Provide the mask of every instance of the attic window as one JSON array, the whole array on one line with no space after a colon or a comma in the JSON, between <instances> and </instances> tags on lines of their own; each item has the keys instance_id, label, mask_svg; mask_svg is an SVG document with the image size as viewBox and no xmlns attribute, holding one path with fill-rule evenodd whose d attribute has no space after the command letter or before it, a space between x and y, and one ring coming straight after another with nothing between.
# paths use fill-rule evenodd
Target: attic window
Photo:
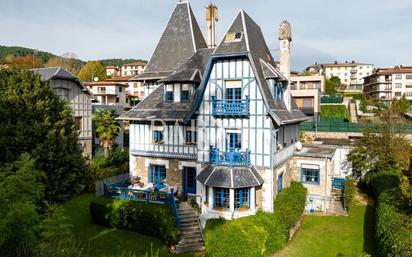
<instances>
[{"instance_id":1,"label":"attic window","mask_svg":"<svg viewBox=\"0 0 412 257\"><path fill-rule=\"evenodd\" d=\"M165 100L167 102L172 102L173 100L173 85L166 85Z\"/></svg>"},{"instance_id":2,"label":"attic window","mask_svg":"<svg viewBox=\"0 0 412 257\"><path fill-rule=\"evenodd\" d=\"M241 41L243 34L242 32L238 32L234 33L233 32L229 32L226 34L225 43L236 42L237 42Z\"/></svg>"}]
</instances>

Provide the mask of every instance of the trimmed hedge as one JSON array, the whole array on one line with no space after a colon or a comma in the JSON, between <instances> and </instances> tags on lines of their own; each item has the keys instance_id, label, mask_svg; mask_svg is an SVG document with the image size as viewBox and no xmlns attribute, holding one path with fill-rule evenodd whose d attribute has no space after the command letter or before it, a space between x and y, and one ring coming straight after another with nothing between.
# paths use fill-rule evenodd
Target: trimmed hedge
<instances>
[{"instance_id":1,"label":"trimmed hedge","mask_svg":"<svg viewBox=\"0 0 412 257\"><path fill-rule=\"evenodd\" d=\"M306 200L306 189L298 182L292 182L291 186L279 193L275 202L275 212L271 213L259 212L255 215L237 219L235 220L213 219L206 221L205 238L206 249L209 256L218 257L258 257L267 255L279 250L285 245L289 238L289 228L293 226L303 213Z\"/></svg>"},{"instance_id":2,"label":"trimmed hedge","mask_svg":"<svg viewBox=\"0 0 412 257\"><path fill-rule=\"evenodd\" d=\"M389 256L404 257L412 257L412 221L411 214L405 213L399 205L400 194L394 190L382 192L378 198L378 202L376 210L376 227L375 240L376 238L379 256L385 257Z\"/></svg>"},{"instance_id":3,"label":"trimmed hedge","mask_svg":"<svg viewBox=\"0 0 412 257\"><path fill-rule=\"evenodd\" d=\"M101 197L98 197L91 201L90 206L90 213L93 221L98 224L105 226L138 232L150 236L160 238L165 243L169 245L177 244L179 239L179 231L177 227L175 217L171 206L165 205L142 202Z\"/></svg>"},{"instance_id":4,"label":"trimmed hedge","mask_svg":"<svg viewBox=\"0 0 412 257\"><path fill-rule=\"evenodd\" d=\"M302 215L305 207L307 190L300 182L292 181L290 187L285 189L279 194L277 196L274 204L275 208L275 212L279 213L289 229L295 225Z\"/></svg>"},{"instance_id":5,"label":"trimmed hedge","mask_svg":"<svg viewBox=\"0 0 412 257\"><path fill-rule=\"evenodd\" d=\"M350 116L347 109L345 105L321 105L321 110L320 108L321 114L321 119L328 119L332 118L347 121L345 120L350 121Z\"/></svg>"},{"instance_id":6,"label":"trimmed hedge","mask_svg":"<svg viewBox=\"0 0 412 257\"><path fill-rule=\"evenodd\" d=\"M407 204L404 200L400 186L402 179L402 174L396 170L390 170L388 171L381 171L373 173L369 176L369 183L377 200L375 224L375 236L378 256L385 257L389 256L392 257L412 257L412 214L410 210L408 212Z\"/></svg>"}]
</instances>

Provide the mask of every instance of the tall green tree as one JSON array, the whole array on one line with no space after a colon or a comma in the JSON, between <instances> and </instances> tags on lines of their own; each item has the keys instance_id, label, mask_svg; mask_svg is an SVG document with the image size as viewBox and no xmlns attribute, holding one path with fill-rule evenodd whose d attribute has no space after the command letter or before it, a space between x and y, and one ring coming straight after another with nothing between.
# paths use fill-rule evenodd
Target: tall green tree
<instances>
[{"instance_id":1,"label":"tall green tree","mask_svg":"<svg viewBox=\"0 0 412 257\"><path fill-rule=\"evenodd\" d=\"M93 120L95 122L95 126L96 134L99 140L100 144L104 149L104 156L107 157L109 156L109 152L114 143L116 138L120 132L120 127L119 123L115 120L116 116L114 109L98 109L96 115L94 115Z\"/></svg>"},{"instance_id":2,"label":"tall green tree","mask_svg":"<svg viewBox=\"0 0 412 257\"><path fill-rule=\"evenodd\" d=\"M380 113L380 122L374 125L368 126L363 132L363 137L357 140L355 146L349 154L347 159L352 162L354 173L360 177L369 172L389 171L390 170L405 170L409 165L409 161L411 150L410 144L405 138L405 136L402 130L403 123L401 110L398 103L396 102Z\"/></svg>"},{"instance_id":3,"label":"tall green tree","mask_svg":"<svg viewBox=\"0 0 412 257\"><path fill-rule=\"evenodd\" d=\"M47 83L43 83L39 76L29 71L19 70L0 70L0 147L1 151L0 158L0 167L6 163L15 161L20 154L27 152L36 160L36 168L45 172L43 183L45 187L45 199L50 202L61 202L81 192L87 183L88 175L82 152L78 144L78 135L74 125L74 119L71 110L66 102L62 100L55 94Z\"/></svg>"},{"instance_id":4,"label":"tall green tree","mask_svg":"<svg viewBox=\"0 0 412 257\"><path fill-rule=\"evenodd\" d=\"M94 81L95 77L96 78L100 81L106 79L107 77L105 68L101 62L97 61L89 61L81 68L77 75L81 81L88 82Z\"/></svg>"},{"instance_id":5,"label":"tall green tree","mask_svg":"<svg viewBox=\"0 0 412 257\"><path fill-rule=\"evenodd\" d=\"M37 205L43 195L43 191L44 187L41 181L44 175L35 168L35 160L28 154L23 154L15 161L4 165L0 170L0 250L1 256L32 256L37 252L38 238L38 224L40 220L40 216L37 211Z\"/></svg>"},{"instance_id":6,"label":"tall green tree","mask_svg":"<svg viewBox=\"0 0 412 257\"><path fill-rule=\"evenodd\" d=\"M341 82L339 77L335 76L334 76L329 79L325 77L325 93L329 95L336 95L336 94L338 90L342 90L344 89L344 85Z\"/></svg>"}]
</instances>

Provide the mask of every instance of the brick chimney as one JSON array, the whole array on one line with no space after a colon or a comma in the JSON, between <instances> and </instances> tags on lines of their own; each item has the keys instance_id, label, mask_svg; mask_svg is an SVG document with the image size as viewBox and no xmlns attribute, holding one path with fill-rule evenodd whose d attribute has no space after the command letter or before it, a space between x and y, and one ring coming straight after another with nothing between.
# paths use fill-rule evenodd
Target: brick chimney
<instances>
[{"instance_id":1,"label":"brick chimney","mask_svg":"<svg viewBox=\"0 0 412 257\"><path fill-rule=\"evenodd\" d=\"M206 8L206 19L208 30L208 34L207 43L209 48L216 48L216 23L218 20L218 9L216 5L215 5L211 2Z\"/></svg>"}]
</instances>

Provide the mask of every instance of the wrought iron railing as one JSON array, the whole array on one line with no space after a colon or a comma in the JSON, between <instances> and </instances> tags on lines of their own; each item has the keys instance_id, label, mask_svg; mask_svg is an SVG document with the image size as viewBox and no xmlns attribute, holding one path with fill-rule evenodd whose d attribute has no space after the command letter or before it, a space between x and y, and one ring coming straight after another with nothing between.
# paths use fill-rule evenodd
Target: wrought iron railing
<instances>
[{"instance_id":1,"label":"wrought iron railing","mask_svg":"<svg viewBox=\"0 0 412 257\"><path fill-rule=\"evenodd\" d=\"M245 117L249 117L250 113L250 100L248 96L246 96L246 99L232 99L218 100L213 95L212 100L212 114L213 116L222 117L228 116Z\"/></svg>"},{"instance_id":2,"label":"wrought iron railing","mask_svg":"<svg viewBox=\"0 0 412 257\"><path fill-rule=\"evenodd\" d=\"M235 150L231 151L220 151L219 148L211 148L210 153L210 162L217 165L232 166L249 166L250 164L250 150L242 151Z\"/></svg>"},{"instance_id":3,"label":"wrought iron railing","mask_svg":"<svg viewBox=\"0 0 412 257\"><path fill-rule=\"evenodd\" d=\"M115 183L104 183L104 196L126 200L130 200L137 201L157 203L166 204L170 204L176 218L176 223L179 228L180 226L180 218L173 192L169 192L157 191L146 190L132 189L127 187L127 181L122 181Z\"/></svg>"},{"instance_id":4,"label":"wrought iron railing","mask_svg":"<svg viewBox=\"0 0 412 257\"><path fill-rule=\"evenodd\" d=\"M332 188L341 189L344 187L344 184L346 180L345 178L332 178Z\"/></svg>"}]
</instances>

